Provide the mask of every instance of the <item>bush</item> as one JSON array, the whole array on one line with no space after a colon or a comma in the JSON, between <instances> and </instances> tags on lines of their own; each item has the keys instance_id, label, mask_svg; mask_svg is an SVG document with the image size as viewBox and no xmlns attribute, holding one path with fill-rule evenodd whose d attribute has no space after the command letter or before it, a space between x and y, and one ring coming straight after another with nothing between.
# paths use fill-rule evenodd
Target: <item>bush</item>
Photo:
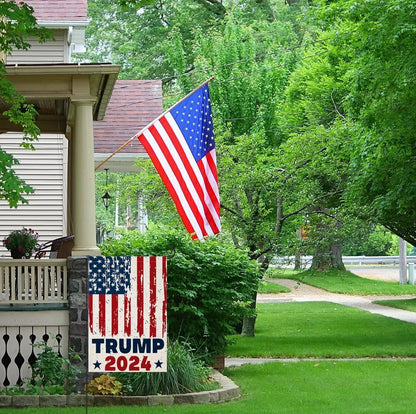
<instances>
[{"instance_id":1,"label":"bush","mask_svg":"<svg viewBox=\"0 0 416 414\"><path fill-rule=\"evenodd\" d=\"M246 251L236 249L230 244L220 243L216 237L211 237L204 243L192 241L188 234L181 233L174 229L154 227L145 233L135 231L125 232L120 238L108 241L101 246L102 254L110 256L168 256L167 264L168 280L168 335L171 340L182 338L201 356L207 358L224 354L226 346L226 336L234 332L233 328L243 317L254 312L246 307L256 291L258 283L257 264L249 259Z\"/></svg>"},{"instance_id":2,"label":"bush","mask_svg":"<svg viewBox=\"0 0 416 414\"><path fill-rule=\"evenodd\" d=\"M188 349L182 344L177 341L168 343L167 358L167 372L154 373L115 373L116 377L123 385L123 393L130 395L149 395L164 394L162 395L196 392L216 388L216 384L209 379L210 369L203 365L202 361L197 361Z\"/></svg>"},{"instance_id":3,"label":"bush","mask_svg":"<svg viewBox=\"0 0 416 414\"><path fill-rule=\"evenodd\" d=\"M30 386L35 387L39 387L44 390L49 394L68 394L72 392L75 382L79 376L80 372L75 366L71 364L71 361L80 360L79 356L74 354L73 350L69 348L69 358L65 358L52 350L54 349L43 342L36 345L44 349L38 356L33 368Z\"/></svg>"}]
</instances>

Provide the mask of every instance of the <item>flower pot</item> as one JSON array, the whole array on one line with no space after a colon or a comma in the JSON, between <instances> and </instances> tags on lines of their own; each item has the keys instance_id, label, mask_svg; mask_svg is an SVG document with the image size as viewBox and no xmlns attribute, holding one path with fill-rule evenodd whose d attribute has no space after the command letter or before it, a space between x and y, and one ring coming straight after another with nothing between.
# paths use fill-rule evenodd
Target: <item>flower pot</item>
<instances>
[{"instance_id":1,"label":"flower pot","mask_svg":"<svg viewBox=\"0 0 416 414\"><path fill-rule=\"evenodd\" d=\"M25 253L22 251L17 250L19 249L11 249L11 255L13 259L23 259L21 258L25 257Z\"/></svg>"}]
</instances>

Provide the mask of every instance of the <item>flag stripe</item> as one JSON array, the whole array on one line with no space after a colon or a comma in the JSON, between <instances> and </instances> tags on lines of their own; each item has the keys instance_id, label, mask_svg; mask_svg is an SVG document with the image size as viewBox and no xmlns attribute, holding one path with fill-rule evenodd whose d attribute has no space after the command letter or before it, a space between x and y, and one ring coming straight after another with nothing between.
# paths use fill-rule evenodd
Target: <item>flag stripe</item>
<instances>
[{"instance_id":1,"label":"flag stripe","mask_svg":"<svg viewBox=\"0 0 416 414\"><path fill-rule=\"evenodd\" d=\"M111 304L112 307L111 312L112 323L111 328L111 333L113 336L118 334L118 317L119 313L118 302L118 295L112 295L112 299Z\"/></svg>"},{"instance_id":2,"label":"flag stripe","mask_svg":"<svg viewBox=\"0 0 416 414\"><path fill-rule=\"evenodd\" d=\"M150 273L149 277L150 303L150 318L149 316L150 324L150 328L149 337L156 337L156 299L157 289L156 280L157 276L156 267L156 258L151 256L150 260L149 273Z\"/></svg>"},{"instance_id":3,"label":"flag stripe","mask_svg":"<svg viewBox=\"0 0 416 414\"><path fill-rule=\"evenodd\" d=\"M144 314L144 303L143 298L139 293L137 296L137 332L139 336L143 336L144 330L143 320ZM137 257L137 292L143 292L143 274L144 268L143 263L144 257Z\"/></svg>"},{"instance_id":4,"label":"flag stripe","mask_svg":"<svg viewBox=\"0 0 416 414\"><path fill-rule=\"evenodd\" d=\"M106 315L106 311L105 313L106 307L106 299L105 295L99 294L101 295L98 295L98 305L99 310L98 319L98 326L99 334L100 332L103 336L106 335L106 319L105 321Z\"/></svg>"},{"instance_id":5,"label":"flag stripe","mask_svg":"<svg viewBox=\"0 0 416 414\"><path fill-rule=\"evenodd\" d=\"M163 316L162 331L162 336L164 337L167 333L167 259L166 257L162 257L162 273L163 277L162 281L163 285L162 290L163 288L163 305L162 312Z\"/></svg>"}]
</instances>

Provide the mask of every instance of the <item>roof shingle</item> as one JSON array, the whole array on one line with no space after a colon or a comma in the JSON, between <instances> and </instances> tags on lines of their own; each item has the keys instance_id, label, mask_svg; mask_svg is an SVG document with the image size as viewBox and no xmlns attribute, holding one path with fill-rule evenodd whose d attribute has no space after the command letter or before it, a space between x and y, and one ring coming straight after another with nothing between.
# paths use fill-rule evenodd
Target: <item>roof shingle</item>
<instances>
[{"instance_id":1,"label":"roof shingle","mask_svg":"<svg viewBox=\"0 0 416 414\"><path fill-rule=\"evenodd\" d=\"M115 85L114 89L103 120L94 122L94 145L95 153L104 153L108 154L112 153L156 118L163 112L162 103L162 85L160 80L118 80ZM135 139L120 152L124 153L147 153L138 140L139 139Z\"/></svg>"},{"instance_id":2,"label":"roof shingle","mask_svg":"<svg viewBox=\"0 0 416 414\"><path fill-rule=\"evenodd\" d=\"M87 0L24 0L24 2L33 7L35 16L37 20L44 21L74 22L83 21L83 22L87 21Z\"/></svg>"}]
</instances>

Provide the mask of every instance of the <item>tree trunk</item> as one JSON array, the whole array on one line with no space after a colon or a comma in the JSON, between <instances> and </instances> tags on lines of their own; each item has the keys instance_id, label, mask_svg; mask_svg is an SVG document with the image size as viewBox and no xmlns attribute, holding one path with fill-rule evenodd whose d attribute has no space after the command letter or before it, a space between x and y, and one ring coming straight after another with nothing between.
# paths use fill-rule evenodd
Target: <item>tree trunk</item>
<instances>
[{"instance_id":1,"label":"tree trunk","mask_svg":"<svg viewBox=\"0 0 416 414\"><path fill-rule=\"evenodd\" d=\"M321 248L319 246L316 250L313 256L312 264L311 269L320 271L336 269L341 270L345 270L345 267L342 261L342 244L340 240L337 240L332 242L329 246Z\"/></svg>"},{"instance_id":2,"label":"tree trunk","mask_svg":"<svg viewBox=\"0 0 416 414\"><path fill-rule=\"evenodd\" d=\"M241 332L241 336L245 336L254 337L255 335L255 323L257 315L249 317L244 317L243 319L243 323ZM249 306L249 308L254 310L255 312L256 306L256 302L257 292L255 292L253 296L252 301Z\"/></svg>"}]
</instances>

